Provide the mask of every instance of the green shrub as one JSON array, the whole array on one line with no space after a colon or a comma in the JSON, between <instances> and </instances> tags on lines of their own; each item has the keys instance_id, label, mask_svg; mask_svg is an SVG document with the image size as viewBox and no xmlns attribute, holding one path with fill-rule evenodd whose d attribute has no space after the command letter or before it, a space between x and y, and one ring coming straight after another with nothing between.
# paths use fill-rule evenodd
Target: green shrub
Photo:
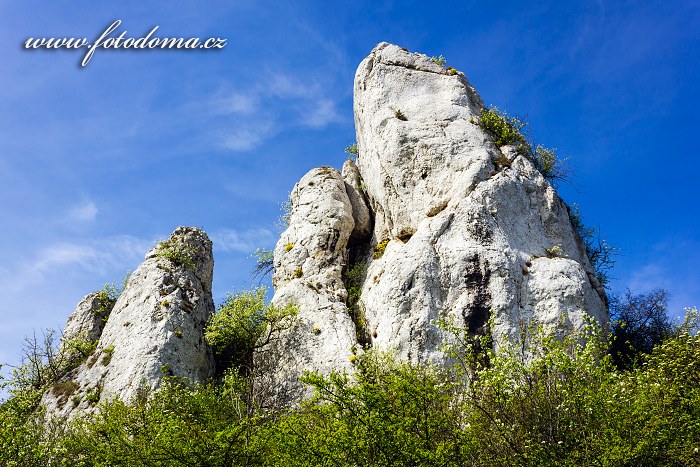
<instances>
[{"instance_id":1,"label":"green shrub","mask_svg":"<svg viewBox=\"0 0 700 467\"><path fill-rule=\"evenodd\" d=\"M346 305L351 318L355 326L357 341L363 345L369 344L371 340L368 332L364 306L360 300L362 287L365 277L367 269L367 264L363 262L358 262L350 267L346 274L345 284L347 292L347 300Z\"/></svg>"},{"instance_id":2,"label":"green shrub","mask_svg":"<svg viewBox=\"0 0 700 467\"><path fill-rule=\"evenodd\" d=\"M276 307L265 302L266 287L262 286L256 289L228 296L224 303L219 306L215 314L211 318L205 330L205 338L214 350L221 370L233 366L237 368L244 374L249 373L252 369L254 351L267 345L278 336L279 332L292 326L298 313L297 307L293 305L288 305L284 307Z\"/></svg>"},{"instance_id":3,"label":"green shrub","mask_svg":"<svg viewBox=\"0 0 700 467\"><path fill-rule=\"evenodd\" d=\"M105 284L101 290L97 292L97 298L99 302L99 306L94 311L98 316L102 316L105 322L109 314L109 313L124 289L131 274L131 271L127 271L123 279L121 284L117 285L116 283L109 284Z\"/></svg>"},{"instance_id":4,"label":"green shrub","mask_svg":"<svg viewBox=\"0 0 700 467\"><path fill-rule=\"evenodd\" d=\"M434 57L436 56L431 57L431 60L438 65L441 66L445 67L446 65L446 58L441 55L438 57Z\"/></svg>"},{"instance_id":5,"label":"green shrub","mask_svg":"<svg viewBox=\"0 0 700 467\"><path fill-rule=\"evenodd\" d=\"M668 316L668 302L670 298L668 292L662 289L656 289L646 294L634 294L627 290L624 294L613 297L610 302L610 323L612 338L610 346L610 352L617 367L621 369L627 369L639 361L642 355L650 354L656 346L673 334L674 328L672 323Z\"/></svg>"},{"instance_id":6,"label":"green shrub","mask_svg":"<svg viewBox=\"0 0 700 467\"><path fill-rule=\"evenodd\" d=\"M176 266L184 266L191 270L196 270L195 255L189 246L184 243L181 239L176 237L168 240L158 242L157 246L158 250L156 256L167 260Z\"/></svg>"},{"instance_id":7,"label":"green shrub","mask_svg":"<svg viewBox=\"0 0 700 467\"><path fill-rule=\"evenodd\" d=\"M506 145L511 145L515 147L517 152L530 160L543 177L553 183L567 179L569 171L566 167L565 160L560 158L556 155L556 149L551 149L527 140L523 133L529 133L528 123L517 117L510 116L503 112L499 111L497 107L493 106L487 110L483 110L477 121L480 127L484 129L493 139L495 145L499 148Z\"/></svg>"},{"instance_id":8,"label":"green shrub","mask_svg":"<svg viewBox=\"0 0 700 467\"><path fill-rule=\"evenodd\" d=\"M504 112L500 112L497 107L493 106L489 109L484 109L478 119L479 126L489 133L494 138L494 144L498 147L509 145L515 146L518 151L524 153L528 150L527 141L520 131L526 128L527 124L516 117L509 116Z\"/></svg>"},{"instance_id":9,"label":"green shrub","mask_svg":"<svg viewBox=\"0 0 700 467\"><path fill-rule=\"evenodd\" d=\"M353 144L345 148L344 152L348 155L348 160L350 160L356 164L359 153L357 146L357 143L353 143Z\"/></svg>"}]
</instances>

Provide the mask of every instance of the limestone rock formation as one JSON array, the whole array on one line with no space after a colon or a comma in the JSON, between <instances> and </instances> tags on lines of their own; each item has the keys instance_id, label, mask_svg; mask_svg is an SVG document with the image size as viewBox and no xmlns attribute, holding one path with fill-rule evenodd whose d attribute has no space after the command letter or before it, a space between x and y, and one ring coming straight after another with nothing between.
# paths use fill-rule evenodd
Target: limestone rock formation
<instances>
[{"instance_id":1,"label":"limestone rock formation","mask_svg":"<svg viewBox=\"0 0 700 467\"><path fill-rule=\"evenodd\" d=\"M297 183L292 191L290 200L293 207L288 229L281 235L275 250L275 269L273 277L274 295L273 304L279 306L294 303L300 307L299 323L278 341L277 358L271 371L275 372L274 384L280 385L279 394L295 390L294 383L302 370L316 370L326 373L333 369L341 370L350 368L349 358L356 343L355 327L346 307L347 294L342 275L348 256L348 243L355 229L356 224L353 218L353 205L346 190L346 183L337 169L323 167L312 170ZM362 198L356 197L355 202L360 203Z\"/></svg>"},{"instance_id":2,"label":"limestone rock formation","mask_svg":"<svg viewBox=\"0 0 700 467\"><path fill-rule=\"evenodd\" d=\"M294 187L292 220L275 248L275 302L295 301L300 307L304 323L279 342L293 356L279 376L288 380L306 370L347 369L351 346L369 346L395 350L400 357L418 361L446 362L440 346L448 337L434 322L447 319L475 334L491 332L497 345L517 334L524 324L537 323L564 331L582 327L587 314L607 324L606 296L596 279L580 237L572 226L567 206L529 160L510 147L497 147L476 120L484 109L482 100L463 74L436 64L428 57L382 42L362 61L355 76L354 107L359 154L356 166L348 161L343 168L343 178L329 168L313 169ZM492 316L494 327L487 326Z\"/></svg>"},{"instance_id":3,"label":"limestone rock formation","mask_svg":"<svg viewBox=\"0 0 700 467\"><path fill-rule=\"evenodd\" d=\"M76 339L84 339L91 342L98 340L101 335L105 325L113 306L108 297L104 297L100 292L92 292L84 297L70 316L63 331L59 352L63 354L70 351L67 344Z\"/></svg>"},{"instance_id":4,"label":"limestone rock formation","mask_svg":"<svg viewBox=\"0 0 700 467\"><path fill-rule=\"evenodd\" d=\"M156 388L164 375L183 377L191 381L203 381L215 373L212 352L203 337L204 328L214 309L211 289L213 268L212 245L205 233L197 228L178 227L168 239L149 251L144 262L134 272L113 307L101 332L97 323L102 317L90 315L94 310L94 293L83 300L69 320L64 335L88 331L89 338L98 340L94 354L67 375L44 395L42 402L50 415L69 416L74 410L89 411L102 399L112 397L128 400L137 394L140 388Z\"/></svg>"},{"instance_id":5,"label":"limestone rock formation","mask_svg":"<svg viewBox=\"0 0 700 467\"><path fill-rule=\"evenodd\" d=\"M570 221L568 208L530 161L511 146L498 147L477 122L485 106L463 74L437 64L428 57L382 42L362 61L355 76L354 107L358 150L357 163L348 160L340 171L327 167L314 168L295 185L290 198L292 209L288 228L282 234L274 250L273 305L297 304L299 311L297 322L255 355L265 388L283 400L299 399L302 388L297 378L305 371L352 371L354 356L368 347L393 350L401 359L450 364L440 347L452 337L435 323L446 319L476 335L491 333L497 347L532 322L565 332L582 327L588 314L603 324L608 322L605 292L596 279L582 241ZM113 307L105 306L96 294L88 295L79 305L66 326L62 352L69 352L71 338L96 342L96 352L45 393L42 402L50 414L64 416L93 409L97 402L109 396L129 400L143 387L157 387L164 373L200 382L214 374L213 354L202 335L214 308L211 292L213 261L210 241L202 230L181 227L146 255L146 261L134 272Z\"/></svg>"}]
</instances>

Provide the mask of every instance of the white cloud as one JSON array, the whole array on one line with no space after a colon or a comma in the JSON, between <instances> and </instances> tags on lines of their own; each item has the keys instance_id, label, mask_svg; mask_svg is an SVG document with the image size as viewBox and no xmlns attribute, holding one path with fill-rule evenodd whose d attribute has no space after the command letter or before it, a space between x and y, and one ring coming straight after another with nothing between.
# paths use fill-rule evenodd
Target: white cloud
<instances>
[{"instance_id":1,"label":"white cloud","mask_svg":"<svg viewBox=\"0 0 700 467\"><path fill-rule=\"evenodd\" d=\"M321 128L331 123L339 122L342 120L337 111L335 102L330 99L321 99L310 112L302 117L302 123L313 128Z\"/></svg>"},{"instance_id":2,"label":"white cloud","mask_svg":"<svg viewBox=\"0 0 700 467\"><path fill-rule=\"evenodd\" d=\"M64 242L56 243L42 249L32 259L3 268L0 272L0 289L6 290L19 291L32 287L45 281L48 275L58 277L72 271L78 270L89 273L103 275L113 269L127 269L142 259L145 253L153 242L140 239L130 236L116 236L103 239L87 241L83 244Z\"/></svg>"},{"instance_id":3,"label":"white cloud","mask_svg":"<svg viewBox=\"0 0 700 467\"><path fill-rule=\"evenodd\" d=\"M221 145L224 149L228 149L234 151L247 151L255 148L264 142L264 140L274 134L274 128L272 123L258 123L241 124L221 137Z\"/></svg>"},{"instance_id":4,"label":"white cloud","mask_svg":"<svg viewBox=\"0 0 700 467\"><path fill-rule=\"evenodd\" d=\"M225 97L212 101L211 109L214 113L221 114L250 114L255 112L258 110L257 101L257 97L253 94L232 93Z\"/></svg>"},{"instance_id":5,"label":"white cloud","mask_svg":"<svg viewBox=\"0 0 700 467\"><path fill-rule=\"evenodd\" d=\"M242 231L234 229L223 229L213 233L210 236L215 250L227 252L238 252L247 254L251 254L258 248L274 241L275 237L272 231L262 228L255 228Z\"/></svg>"},{"instance_id":6,"label":"white cloud","mask_svg":"<svg viewBox=\"0 0 700 467\"><path fill-rule=\"evenodd\" d=\"M97 207L93 201L87 201L83 203L70 209L68 213L68 216L71 220L79 222L89 222L94 220L99 211Z\"/></svg>"},{"instance_id":7,"label":"white cloud","mask_svg":"<svg viewBox=\"0 0 700 467\"><path fill-rule=\"evenodd\" d=\"M311 98L320 94L320 87L315 83L303 83L288 76L278 73L268 75L269 79L262 88L263 92L283 99L288 99Z\"/></svg>"},{"instance_id":8,"label":"white cloud","mask_svg":"<svg viewBox=\"0 0 700 467\"><path fill-rule=\"evenodd\" d=\"M312 128L321 128L333 123L341 122L342 118L337 110L337 101L329 96L330 90L329 86L322 86L318 81L297 79L284 73L264 73L264 80L246 90L231 92L220 92L208 101L206 112L217 117L215 139L221 148L233 151L246 151L254 149L284 129L300 125Z\"/></svg>"}]
</instances>

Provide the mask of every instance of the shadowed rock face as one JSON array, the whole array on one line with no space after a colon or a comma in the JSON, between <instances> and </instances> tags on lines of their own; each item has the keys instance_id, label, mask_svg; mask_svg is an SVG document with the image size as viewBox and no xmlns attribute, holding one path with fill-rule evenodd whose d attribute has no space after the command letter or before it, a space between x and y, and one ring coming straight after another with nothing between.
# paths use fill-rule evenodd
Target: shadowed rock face
<instances>
[{"instance_id":1,"label":"shadowed rock face","mask_svg":"<svg viewBox=\"0 0 700 467\"><path fill-rule=\"evenodd\" d=\"M277 343L294 356L278 371L280 380L291 381L304 370L348 369L349 347L361 344L398 351L399 356L416 361L446 362L440 346L447 337L433 322L446 318L476 334L492 332L496 345L517 334L523 324L534 322L564 331L582 327L586 313L605 325L608 319L604 293L594 275L579 237L572 227L565 204L532 164L509 147L496 147L491 138L475 123L483 108L482 100L463 75L439 66L428 57L382 42L362 61L355 76L354 107L359 155L356 165L346 161L342 176L330 168L313 169L294 187L292 220L275 248L275 303L295 301L301 308L301 323ZM345 304L349 282L349 271L367 271L359 280L360 302L350 311ZM559 244L556 256L546 251ZM489 318L494 317L494 329L488 329ZM509 164L495 164L507 157Z\"/></svg>"},{"instance_id":2,"label":"shadowed rock face","mask_svg":"<svg viewBox=\"0 0 700 467\"><path fill-rule=\"evenodd\" d=\"M90 411L99 400L110 397L128 400L136 395L139 389L157 387L164 375L183 377L191 381L202 381L214 374L214 363L211 350L203 338L204 327L214 310L211 288L213 267L212 248L211 242L202 230L179 226L167 240L149 251L144 262L133 273L109 314L103 329L90 335L91 340L99 339L95 353L65 377L62 385L47 391L42 401L49 413L66 416L75 410ZM91 312L84 305L92 295L83 300L68 321L67 330L73 322L94 322Z\"/></svg>"}]
</instances>

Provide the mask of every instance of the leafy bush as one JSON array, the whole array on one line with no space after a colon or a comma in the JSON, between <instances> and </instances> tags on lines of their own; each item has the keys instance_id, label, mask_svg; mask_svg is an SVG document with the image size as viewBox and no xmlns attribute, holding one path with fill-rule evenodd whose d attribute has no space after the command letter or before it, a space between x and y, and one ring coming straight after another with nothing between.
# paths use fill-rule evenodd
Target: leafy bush
<instances>
[{"instance_id":1,"label":"leafy bush","mask_svg":"<svg viewBox=\"0 0 700 467\"><path fill-rule=\"evenodd\" d=\"M446 58L441 55L438 57L434 57L436 56L431 57L431 60L435 63L440 66L446 66Z\"/></svg>"},{"instance_id":2,"label":"leafy bush","mask_svg":"<svg viewBox=\"0 0 700 467\"><path fill-rule=\"evenodd\" d=\"M522 331L494 351L487 335L480 338L477 346L465 330L443 324L451 343L444 348L454 365L445 369L422 363L399 362L393 355L372 350L354 356L354 373L307 374L302 380L314 390L314 397L290 409L264 408L252 395L254 380L229 370L220 379L204 384L185 385L177 378L165 378L158 391L143 390L127 403L116 399L101 401L96 412L69 422L47 420L36 410L41 393L14 381L3 383L11 396L0 404L0 466L49 465L198 465L217 466L240 465L427 465L527 466L540 465L699 465L700 459L700 313L689 309L684 322L650 352L639 357L641 364L624 371L616 369L606 351L607 341L593 322L577 335L561 337L543 328L521 323ZM93 404L100 400L100 387L94 387L85 398ZM249 292L249 298L262 310L257 292ZM70 394L72 384L56 390Z\"/></svg>"},{"instance_id":3,"label":"leafy bush","mask_svg":"<svg viewBox=\"0 0 700 467\"><path fill-rule=\"evenodd\" d=\"M292 326L298 313L298 309L293 305L288 305L280 308L267 304L265 300L266 288L262 286L256 289L231 295L218 307L216 312L211 318L205 330L205 338L214 349L220 370L233 366L237 368L244 374L249 373L252 369L254 351L269 344L283 330Z\"/></svg>"},{"instance_id":4,"label":"leafy bush","mask_svg":"<svg viewBox=\"0 0 700 467\"><path fill-rule=\"evenodd\" d=\"M371 340L368 334L367 326L364 307L360 299L362 286L364 281L367 269L367 264L363 262L358 262L350 267L346 274L345 284L347 292L347 300L346 305L351 318L355 326L357 340L362 344L368 344Z\"/></svg>"},{"instance_id":5,"label":"leafy bush","mask_svg":"<svg viewBox=\"0 0 700 467\"><path fill-rule=\"evenodd\" d=\"M357 143L353 143L353 144L345 148L344 152L348 154L348 159L355 163L357 162L357 158L359 154L358 148L357 147Z\"/></svg>"},{"instance_id":6,"label":"leafy bush","mask_svg":"<svg viewBox=\"0 0 700 467\"><path fill-rule=\"evenodd\" d=\"M164 241L159 241L157 245L158 250L155 256L166 259L176 266L184 266L191 270L196 269L194 253L180 238L174 238Z\"/></svg>"},{"instance_id":7,"label":"leafy bush","mask_svg":"<svg viewBox=\"0 0 700 467\"><path fill-rule=\"evenodd\" d=\"M499 148L506 145L511 145L515 147L517 152L530 160L538 171L548 180L553 183L562 180L567 180L568 170L565 165L565 160L560 158L556 154L556 149L547 148L528 140L523 134L530 134L528 123L517 117L509 116L504 112L500 112L497 107L493 106L487 110L483 110L477 121L480 126L492 136L495 145Z\"/></svg>"},{"instance_id":8,"label":"leafy bush","mask_svg":"<svg viewBox=\"0 0 700 467\"><path fill-rule=\"evenodd\" d=\"M493 106L489 109L483 110L478 120L478 124L494 138L494 144L498 147L509 145L514 145L518 150L526 151L527 142L521 131L528 125L516 117L509 116L504 112L500 112L497 107Z\"/></svg>"}]
</instances>

